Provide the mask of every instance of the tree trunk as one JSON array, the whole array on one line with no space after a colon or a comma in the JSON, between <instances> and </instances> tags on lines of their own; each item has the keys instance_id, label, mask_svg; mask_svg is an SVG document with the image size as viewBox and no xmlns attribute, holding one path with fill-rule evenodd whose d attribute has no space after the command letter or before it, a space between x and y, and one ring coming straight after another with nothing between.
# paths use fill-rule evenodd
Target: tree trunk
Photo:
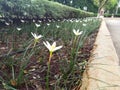
<instances>
[{"instance_id":1,"label":"tree trunk","mask_svg":"<svg viewBox=\"0 0 120 90\"><path fill-rule=\"evenodd\" d=\"M108 1L109 0L104 0L106 1L101 1L98 9L98 16L96 17L99 17L101 12L101 10Z\"/></svg>"}]
</instances>

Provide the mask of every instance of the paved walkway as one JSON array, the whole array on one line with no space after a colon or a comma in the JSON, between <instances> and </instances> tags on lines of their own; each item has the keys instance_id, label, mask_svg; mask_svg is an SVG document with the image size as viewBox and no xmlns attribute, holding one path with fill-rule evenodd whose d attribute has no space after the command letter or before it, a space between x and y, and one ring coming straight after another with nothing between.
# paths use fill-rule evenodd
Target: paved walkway
<instances>
[{"instance_id":1,"label":"paved walkway","mask_svg":"<svg viewBox=\"0 0 120 90\"><path fill-rule=\"evenodd\" d=\"M112 41L113 37L111 38L111 34L114 34L112 32L110 35L110 33L106 25L105 20L103 20L100 28L96 39L95 46L92 53L93 54L89 61L88 66L85 71L83 77L83 82L82 86L80 90L120 90L120 72L119 59L116 53L116 50L115 49ZM111 29L110 31L114 30L114 28L118 28L118 24L117 26L115 23L116 27L112 24L111 25L111 21L107 20L110 30ZM118 34L116 30L116 32L119 36L119 32ZM115 32L114 35L115 36L116 36ZM115 22L116 24L116 19ZM113 24L113 21L112 22Z\"/></svg>"},{"instance_id":2,"label":"paved walkway","mask_svg":"<svg viewBox=\"0 0 120 90\"><path fill-rule=\"evenodd\" d=\"M105 19L106 23L111 35L115 48L119 59L120 61L120 19L116 18L108 18L110 19ZM120 64L120 63L119 62L119 64Z\"/></svg>"}]
</instances>

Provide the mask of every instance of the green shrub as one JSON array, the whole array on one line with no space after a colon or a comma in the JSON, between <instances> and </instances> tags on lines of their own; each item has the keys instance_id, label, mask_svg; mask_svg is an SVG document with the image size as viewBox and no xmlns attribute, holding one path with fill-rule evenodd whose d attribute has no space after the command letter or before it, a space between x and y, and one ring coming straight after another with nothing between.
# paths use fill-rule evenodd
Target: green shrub
<instances>
[{"instance_id":1,"label":"green shrub","mask_svg":"<svg viewBox=\"0 0 120 90\"><path fill-rule=\"evenodd\" d=\"M113 15L111 14L104 14L104 17L111 17Z\"/></svg>"},{"instance_id":2,"label":"green shrub","mask_svg":"<svg viewBox=\"0 0 120 90\"><path fill-rule=\"evenodd\" d=\"M41 18L45 17L56 18L72 18L81 17L79 18L94 16L94 14L90 12L86 12L79 9L77 9L67 6L63 5L59 3L45 0L31 0L31 2L29 1L23 0L19 0L15 2L11 0L7 1L9 0L5 1L1 1L0 0L1 8L2 6L1 11L3 15L3 16L10 17L20 17L35 18Z\"/></svg>"},{"instance_id":3,"label":"green shrub","mask_svg":"<svg viewBox=\"0 0 120 90\"><path fill-rule=\"evenodd\" d=\"M112 17L112 16L112 14L106 14L103 16L108 17ZM116 14L114 15L113 16L116 17L120 17L120 14Z\"/></svg>"},{"instance_id":4,"label":"green shrub","mask_svg":"<svg viewBox=\"0 0 120 90\"><path fill-rule=\"evenodd\" d=\"M120 17L120 14L115 14L115 17Z\"/></svg>"}]
</instances>

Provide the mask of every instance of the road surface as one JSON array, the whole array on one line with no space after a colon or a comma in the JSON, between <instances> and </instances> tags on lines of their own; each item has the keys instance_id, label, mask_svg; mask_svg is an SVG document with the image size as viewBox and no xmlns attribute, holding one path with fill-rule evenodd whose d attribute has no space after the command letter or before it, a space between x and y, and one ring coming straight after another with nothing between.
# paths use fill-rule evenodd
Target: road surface
<instances>
[{"instance_id":1,"label":"road surface","mask_svg":"<svg viewBox=\"0 0 120 90\"><path fill-rule=\"evenodd\" d=\"M110 18L112 19L108 18L110 19L105 19L106 23L111 35L113 42L114 45L119 59L120 61L120 19L118 18Z\"/></svg>"}]
</instances>

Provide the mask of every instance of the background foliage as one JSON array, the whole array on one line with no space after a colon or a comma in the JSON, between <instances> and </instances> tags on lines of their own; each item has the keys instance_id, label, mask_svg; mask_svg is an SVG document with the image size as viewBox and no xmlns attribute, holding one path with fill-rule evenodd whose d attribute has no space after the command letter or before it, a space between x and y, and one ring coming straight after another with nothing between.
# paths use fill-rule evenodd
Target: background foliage
<instances>
[{"instance_id":1,"label":"background foliage","mask_svg":"<svg viewBox=\"0 0 120 90\"><path fill-rule=\"evenodd\" d=\"M41 18L45 17L60 18L69 18L84 17L93 16L94 14L89 12L81 11L83 10L73 8L65 5L59 4L59 3L46 0L0 0L0 10L1 8L0 12L2 16L11 17L24 17L22 16L29 18Z\"/></svg>"},{"instance_id":2,"label":"background foliage","mask_svg":"<svg viewBox=\"0 0 120 90\"><path fill-rule=\"evenodd\" d=\"M88 11L97 13L99 8L99 6L100 8L105 1L106 1L108 2L104 4L106 5L103 5L107 12L108 9L112 14L114 11L115 11L118 0L53 0L51 1L56 1L63 4L75 7L76 8L84 9L82 8L85 6L87 6L87 9Z\"/></svg>"},{"instance_id":3,"label":"background foliage","mask_svg":"<svg viewBox=\"0 0 120 90\"><path fill-rule=\"evenodd\" d=\"M85 6L89 7L86 9L91 12L97 12L97 8L98 9L93 3L92 0L52 0L55 1L56 1L63 4L77 8L83 9L84 5ZM72 1L72 3L70 2Z\"/></svg>"},{"instance_id":4,"label":"background foliage","mask_svg":"<svg viewBox=\"0 0 120 90\"><path fill-rule=\"evenodd\" d=\"M113 13L113 9L115 11L118 0L92 0L94 5L98 7L99 9L104 8L106 10L108 10Z\"/></svg>"}]
</instances>

